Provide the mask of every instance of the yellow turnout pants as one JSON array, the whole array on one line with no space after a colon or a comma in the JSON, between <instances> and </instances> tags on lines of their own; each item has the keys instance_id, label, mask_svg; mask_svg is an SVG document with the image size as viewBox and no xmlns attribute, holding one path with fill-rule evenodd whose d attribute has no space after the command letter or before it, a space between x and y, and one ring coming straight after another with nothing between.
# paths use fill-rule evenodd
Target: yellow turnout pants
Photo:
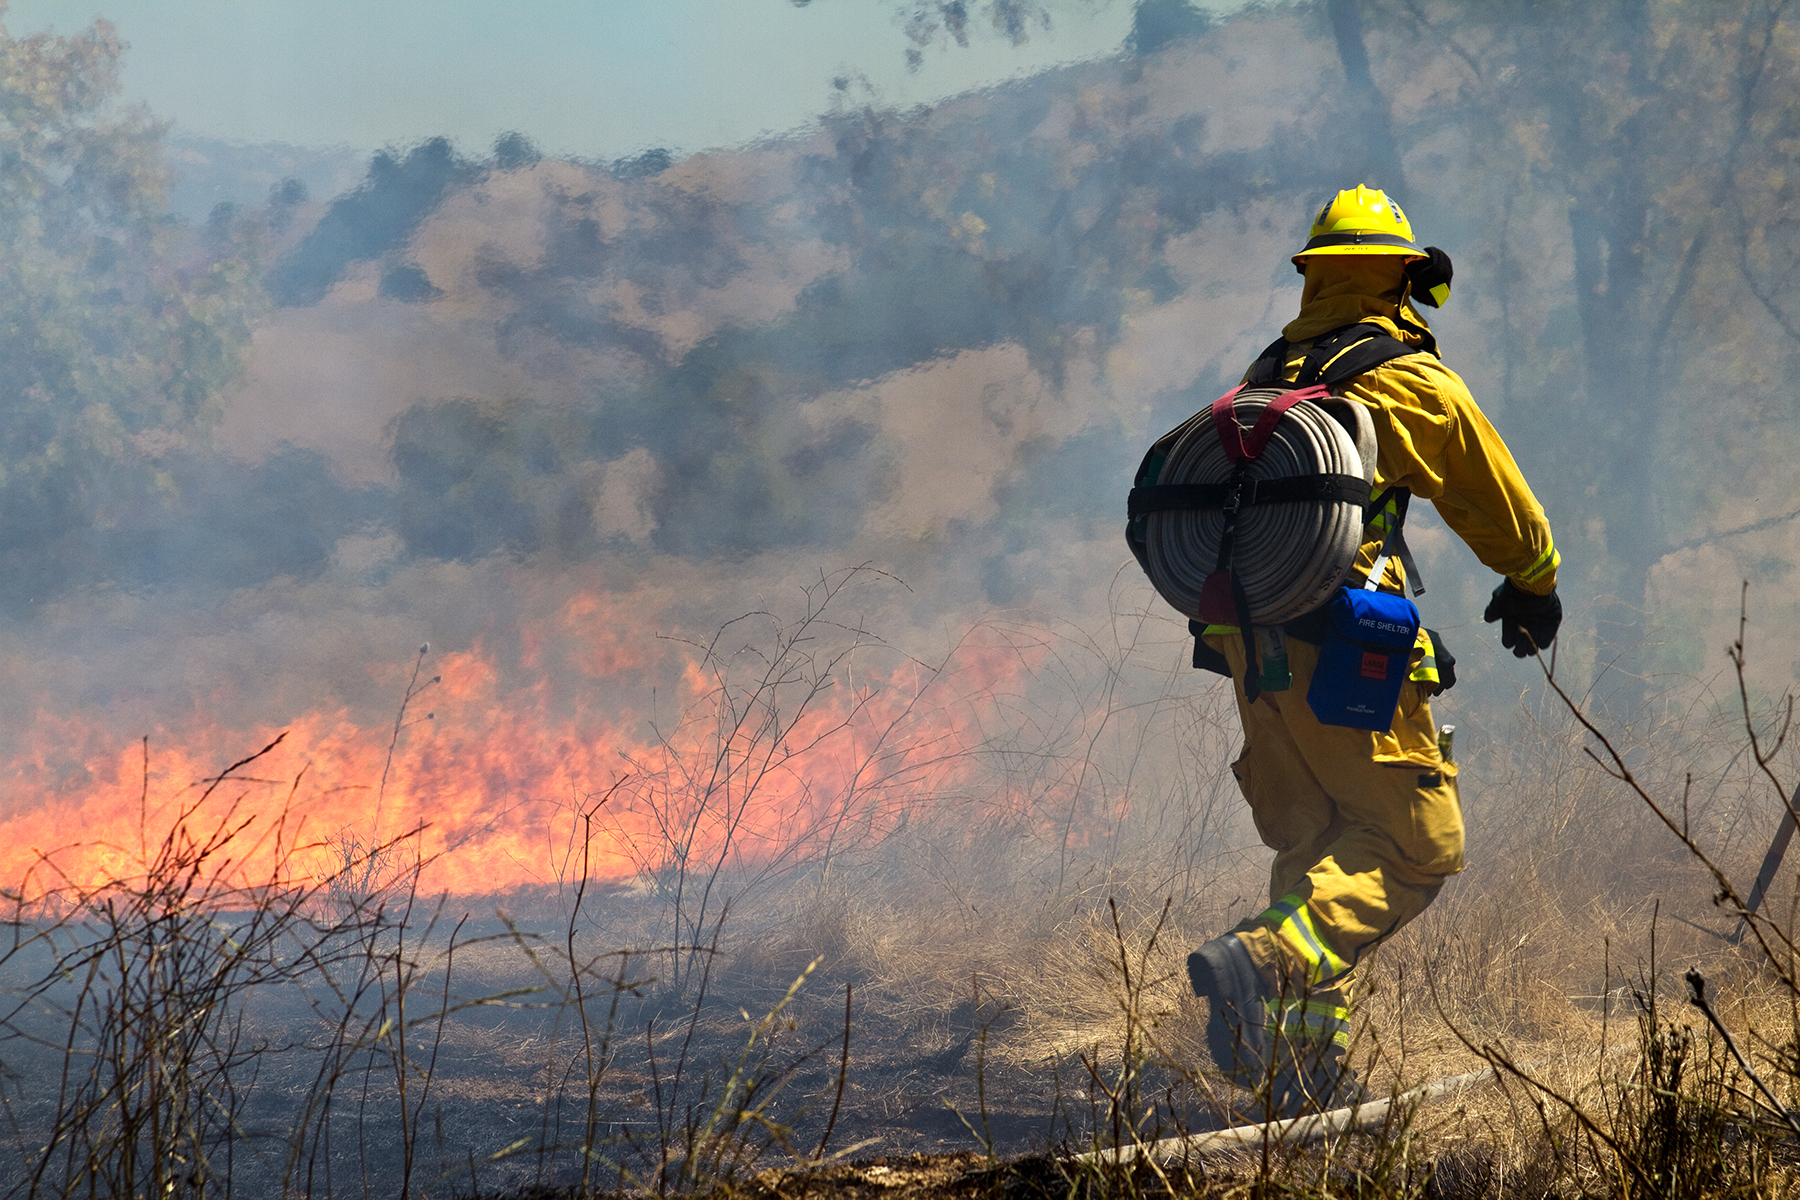
<instances>
[{"instance_id":1,"label":"yellow turnout pants","mask_svg":"<svg viewBox=\"0 0 1800 1200\"><path fill-rule=\"evenodd\" d=\"M1287 643L1292 686L1247 703L1242 686L1246 659L1239 635L1207 638L1230 662L1246 744L1232 767L1263 842L1276 852L1270 879L1270 908L1239 923L1234 931L1283 999L1271 1005L1270 1026L1293 1038L1346 1044L1354 969L1367 951L1425 910L1446 878L1463 866L1464 833L1453 764L1443 762L1424 683L1404 683L1391 732L1379 733L1319 723L1306 699L1320 649L1290 636ZM1427 642L1423 631L1412 661L1422 660Z\"/></svg>"}]
</instances>

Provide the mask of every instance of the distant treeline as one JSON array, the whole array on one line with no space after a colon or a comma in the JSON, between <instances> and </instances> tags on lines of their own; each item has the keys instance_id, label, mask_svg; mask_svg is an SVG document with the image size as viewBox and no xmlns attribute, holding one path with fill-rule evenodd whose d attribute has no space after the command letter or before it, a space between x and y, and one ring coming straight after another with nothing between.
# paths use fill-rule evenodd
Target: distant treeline
<instances>
[{"instance_id":1,"label":"distant treeline","mask_svg":"<svg viewBox=\"0 0 1800 1200\"><path fill-rule=\"evenodd\" d=\"M1791 475L1770 467L1800 449L1785 380L1800 349L1800 208L1795 202L1800 42L1781 5L1638 0L1544 3L1433 0L1401 6L1330 0L1213 20L1182 0L1141 0L1122 53L907 114L845 107L793 142L738 151L772 183L735 196L681 187L664 150L585 171L625 195L638 217L626 232L603 233L588 195L563 196L538 260L496 261L478 276L504 347L545 343L618 355L634 367L584 381L585 404L424 397L393 426L394 487L347 488L321 458L292 451L256 468L220 462L206 435L222 391L242 370L254 322L320 301L357 264L376 264L382 298L429 304L445 294L408 248L446 199L541 161L526 135L506 135L484 159L461 157L444 138L374 157L362 186L328 202L298 239L286 233L305 196L278 187L268 203L190 229L161 216L155 127L107 114L120 48L99 35L12 46L4 103L28 106L26 75L59 72L73 83L31 136L7 125L19 163L1 195L8 279L0 497L11 533L0 556L0 602L17 614L80 585L233 586L323 570L338 537L362 528L393 530L411 557L468 559L498 553L576 558L624 550L595 525L580 467L643 449L672 484L650 493L652 551L700 557L788 546L839 548L891 485L873 428L848 414L814 428L796 415L814 397L969 348L1016 343L1053 387L1075 362L1100 363L1135 313L1210 284L1172 271L1169 248L1211 219L1270 202L1299 215L1336 187L1366 179L1405 198L1424 235L1454 250L1461 312L1479 314L1482 343L1450 349L1497 366L1498 390L1481 397L1521 448L1585 585L1640 608L1649 571L1669 550L1704 538L1730 486L1764 489L1769 507L1793 509ZM725 326L678 353L593 298L611 281L667 280L659 304L732 281L759 247L794 236L795 220L848 264L814 281L780 318ZM1100 414L1077 438L1019 447L1022 470L986 533L1017 543L1048 515L1107 528L1143 430L1117 414ZM1221 244L1207 260L1217 279L1282 279ZM1159 421L1191 409L1211 377L1185 395L1149 397ZM1167 107L1188 77L1220 89L1198 105ZM1706 433L1680 417L1695 385L1708 389ZM1279 83L1233 63L1287 63ZM1011 592L1003 571L989 582L996 603Z\"/></svg>"}]
</instances>

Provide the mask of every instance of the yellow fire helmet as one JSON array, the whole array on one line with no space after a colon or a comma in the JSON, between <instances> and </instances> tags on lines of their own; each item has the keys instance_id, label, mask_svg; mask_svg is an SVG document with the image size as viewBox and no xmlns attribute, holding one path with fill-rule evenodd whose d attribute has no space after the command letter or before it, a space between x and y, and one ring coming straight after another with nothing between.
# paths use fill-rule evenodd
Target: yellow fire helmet
<instances>
[{"instance_id":1,"label":"yellow fire helmet","mask_svg":"<svg viewBox=\"0 0 1800 1200\"><path fill-rule=\"evenodd\" d=\"M1300 268L1305 258L1317 255L1399 255L1414 258L1428 257L1415 242L1411 225L1404 213L1383 191L1359 185L1355 188L1341 191L1319 211L1304 249L1291 260Z\"/></svg>"}]
</instances>

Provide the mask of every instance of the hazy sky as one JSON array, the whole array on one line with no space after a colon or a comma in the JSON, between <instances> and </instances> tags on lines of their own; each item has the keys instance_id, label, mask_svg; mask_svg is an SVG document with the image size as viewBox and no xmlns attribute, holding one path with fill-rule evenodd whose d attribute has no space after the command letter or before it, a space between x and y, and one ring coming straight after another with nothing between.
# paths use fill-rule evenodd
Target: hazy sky
<instances>
[{"instance_id":1,"label":"hazy sky","mask_svg":"<svg viewBox=\"0 0 1800 1200\"><path fill-rule=\"evenodd\" d=\"M859 72L881 102L918 103L1064 62L1116 52L1131 26L1131 0L1050 0L1053 27L1017 49L976 20L970 47L932 46L917 72L908 71L900 0L613 0L13 0L5 24L15 36L48 27L68 33L104 14L130 45L123 78L127 100L142 101L184 134L249 141L371 148L447 132L463 150L483 151L500 131L521 129L549 153L611 158L654 145L688 152L792 129L829 107L833 77Z\"/></svg>"}]
</instances>

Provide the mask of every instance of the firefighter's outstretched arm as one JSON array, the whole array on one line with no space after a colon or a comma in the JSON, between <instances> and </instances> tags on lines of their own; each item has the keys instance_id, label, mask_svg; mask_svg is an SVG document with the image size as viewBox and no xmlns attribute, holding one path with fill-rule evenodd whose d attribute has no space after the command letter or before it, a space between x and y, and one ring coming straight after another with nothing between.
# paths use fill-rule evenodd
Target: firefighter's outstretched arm
<instances>
[{"instance_id":1,"label":"firefighter's outstretched arm","mask_svg":"<svg viewBox=\"0 0 1800 1200\"><path fill-rule=\"evenodd\" d=\"M1388 436L1382 437L1381 480L1410 487L1415 495L1432 500L1444 520L1484 564L1503 576L1484 613L1484 621L1499 622L1503 645L1520 658L1549 647L1560 625L1563 610L1555 589L1560 558L1546 516L1501 437L1454 372L1427 355L1414 355L1377 367L1350 390L1375 409L1376 421L1389 424Z\"/></svg>"}]
</instances>

